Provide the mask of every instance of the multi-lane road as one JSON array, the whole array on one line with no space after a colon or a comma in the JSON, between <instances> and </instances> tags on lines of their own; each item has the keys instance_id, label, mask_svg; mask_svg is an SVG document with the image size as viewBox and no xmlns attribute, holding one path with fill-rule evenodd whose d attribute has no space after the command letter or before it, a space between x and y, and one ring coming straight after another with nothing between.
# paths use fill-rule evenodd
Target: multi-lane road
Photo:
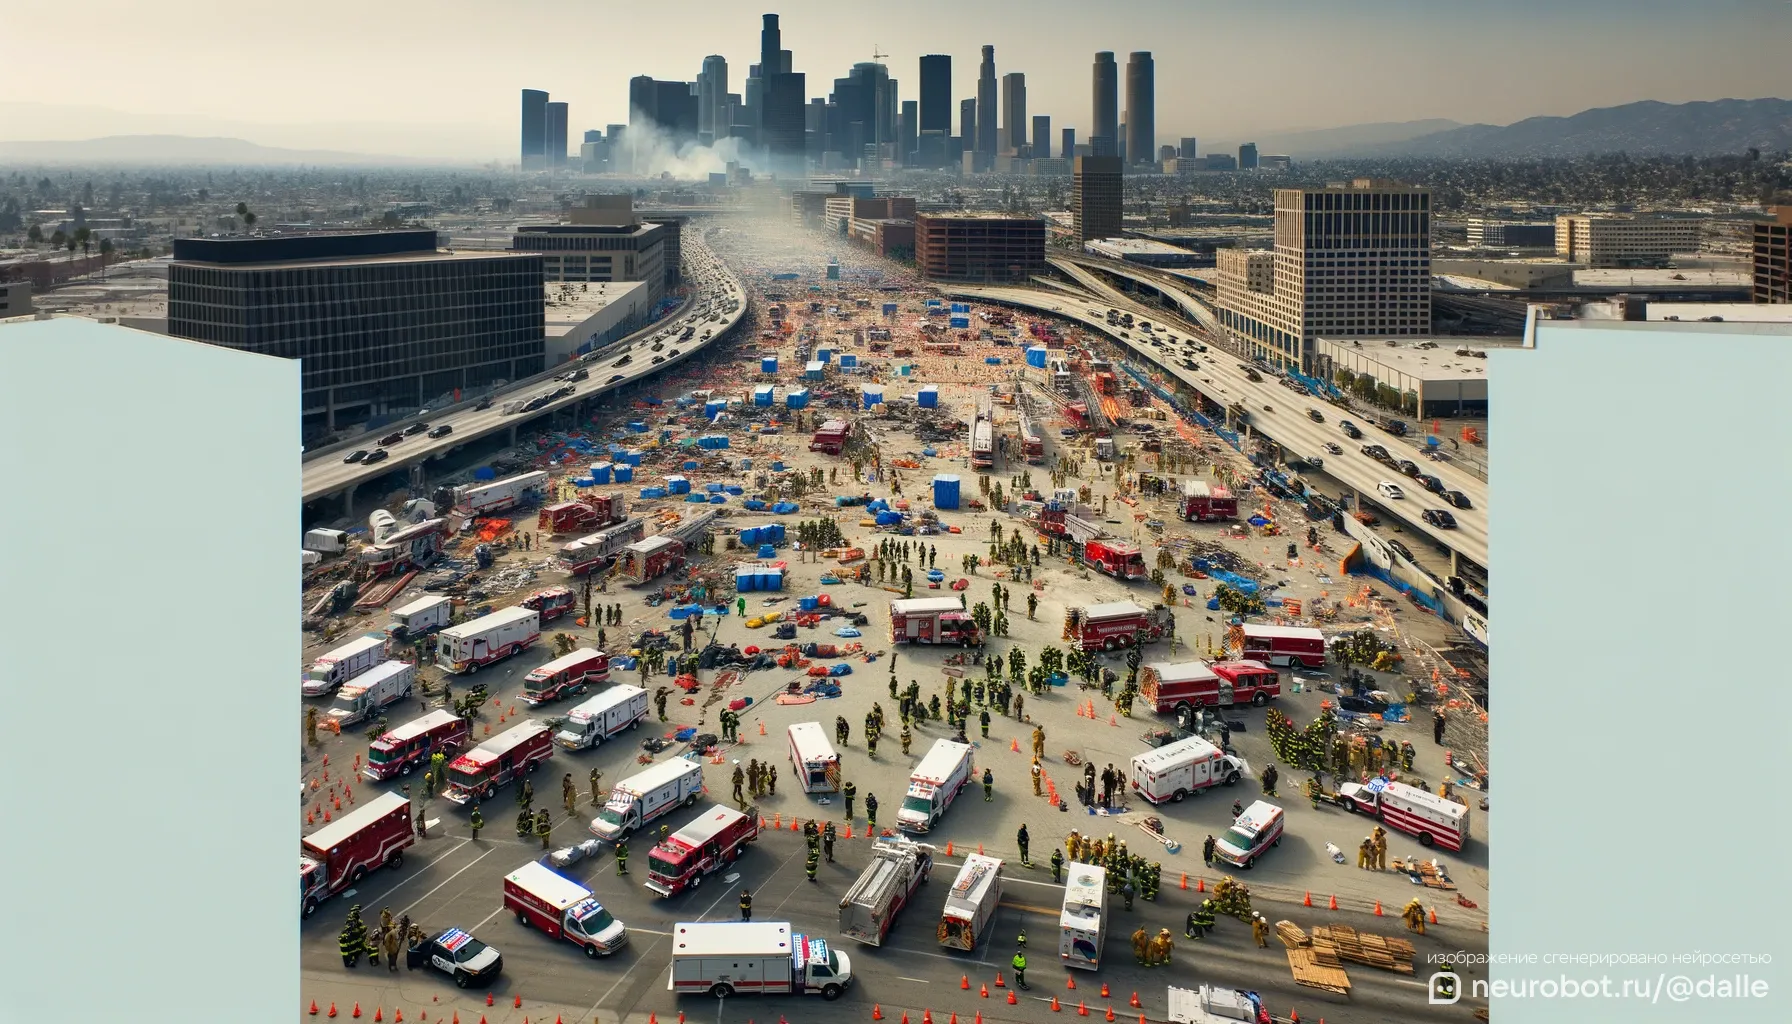
<instances>
[{"instance_id":1,"label":"multi-lane road","mask_svg":"<svg viewBox=\"0 0 1792 1024\"><path fill-rule=\"evenodd\" d=\"M747 309L747 296L741 284L699 239L685 242L684 255L688 274L698 291L679 315L637 335L632 342L604 349L600 355L560 365L534 379L518 382L491 396L490 406L482 409L473 400L425 417L430 429L452 428L448 435L433 439L422 431L383 449L376 441L385 432L399 432L422 419L401 421L308 459L303 466L302 498L306 503L349 490L376 478L443 455L467 443L639 381L677 365L721 339L741 320ZM583 368L590 376L572 383L573 393L550 400L530 412L503 413L507 403L554 391L553 377ZM390 457L373 464L343 461L354 450L387 450ZM688 339L682 337L687 327L693 331Z\"/></svg>"},{"instance_id":2,"label":"multi-lane road","mask_svg":"<svg viewBox=\"0 0 1792 1024\"><path fill-rule=\"evenodd\" d=\"M1109 335L1170 376L1225 407L1242 404L1248 412L1250 429L1276 441L1297 457L1321 459L1323 472L1401 520L1402 525L1485 568L1488 558L1487 483L1447 462L1423 463L1424 471L1439 478L1446 489L1461 491L1470 500L1471 509L1453 508L1407 477L1360 452L1365 445L1379 445L1397 458L1411 446L1366 420L1352 420L1364 436L1354 440L1341 431L1339 410L1304 393L1297 395L1269 374L1251 382L1236 358L1211 346L1204 354L1190 347L1191 342L1206 344L1209 339L1192 337L1186 329L1146 331L1108 325L1106 318L1109 305L1133 314L1136 322L1162 317L1162 311L1134 303L1080 303L1067 296L1018 287L965 285L941 288L948 294L1051 313ZM1458 523L1455 529L1443 529L1423 520L1422 509L1447 509ZM1383 481L1396 484L1406 496L1397 500L1379 492ZM1190 371L1178 361L1187 358L1200 368ZM1318 410L1325 422L1313 421L1307 410ZM1339 446L1344 454L1333 454L1324 447L1328 443Z\"/></svg>"}]
</instances>

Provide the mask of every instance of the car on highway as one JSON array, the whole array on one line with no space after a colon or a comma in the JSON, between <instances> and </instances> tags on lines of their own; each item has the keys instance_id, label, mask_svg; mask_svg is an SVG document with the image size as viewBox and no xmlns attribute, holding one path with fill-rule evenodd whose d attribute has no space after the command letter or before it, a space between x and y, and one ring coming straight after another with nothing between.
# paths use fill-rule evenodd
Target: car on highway
<instances>
[{"instance_id":1,"label":"car on highway","mask_svg":"<svg viewBox=\"0 0 1792 1024\"><path fill-rule=\"evenodd\" d=\"M389 456L389 452L383 449L379 449L371 452L366 456L362 463L364 465L369 465L386 460Z\"/></svg>"},{"instance_id":2,"label":"car on highway","mask_svg":"<svg viewBox=\"0 0 1792 1024\"><path fill-rule=\"evenodd\" d=\"M1324 416L1319 410L1312 408L1307 408L1306 413L1311 420L1317 423L1324 423Z\"/></svg>"},{"instance_id":3,"label":"car on highway","mask_svg":"<svg viewBox=\"0 0 1792 1024\"><path fill-rule=\"evenodd\" d=\"M444 424L433 429L428 432L427 437L431 439L437 439L451 434L453 430L453 426Z\"/></svg>"},{"instance_id":4,"label":"car on highway","mask_svg":"<svg viewBox=\"0 0 1792 1024\"><path fill-rule=\"evenodd\" d=\"M627 365L632 362L632 355L625 355L613 364L612 363L612 368L619 368Z\"/></svg>"},{"instance_id":5,"label":"car on highway","mask_svg":"<svg viewBox=\"0 0 1792 1024\"><path fill-rule=\"evenodd\" d=\"M1440 497L1458 509L1469 509L1473 506L1467 496L1459 490L1445 490L1440 492Z\"/></svg>"},{"instance_id":6,"label":"car on highway","mask_svg":"<svg viewBox=\"0 0 1792 1024\"><path fill-rule=\"evenodd\" d=\"M583 381L589 378L589 371L581 367L568 373L565 378L568 383Z\"/></svg>"},{"instance_id":7,"label":"car on highway","mask_svg":"<svg viewBox=\"0 0 1792 1024\"><path fill-rule=\"evenodd\" d=\"M1417 478L1422 472L1418 465L1410 460L1401 459L1397 461L1396 466L1402 473L1409 477Z\"/></svg>"},{"instance_id":8,"label":"car on highway","mask_svg":"<svg viewBox=\"0 0 1792 1024\"><path fill-rule=\"evenodd\" d=\"M1403 543L1396 539L1388 538L1387 540L1388 546L1409 561L1415 561L1413 554Z\"/></svg>"},{"instance_id":9,"label":"car on highway","mask_svg":"<svg viewBox=\"0 0 1792 1024\"><path fill-rule=\"evenodd\" d=\"M1328 442L1323 445L1326 452L1332 455L1340 455L1344 454L1344 449L1340 446L1332 442Z\"/></svg>"},{"instance_id":10,"label":"car on highway","mask_svg":"<svg viewBox=\"0 0 1792 1024\"><path fill-rule=\"evenodd\" d=\"M655 355L652 360L652 364L656 365L661 364L666 360L664 356Z\"/></svg>"},{"instance_id":11,"label":"car on highway","mask_svg":"<svg viewBox=\"0 0 1792 1024\"><path fill-rule=\"evenodd\" d=\"M342 461L346 464L358 463L367 458L369 452L364 449L357 449L344 457Z\"/></svg>"},{"instance_id":12,"label":"car on highway","mask_svg":"<svg viewBox=\"0 0 1792 1024\"><path fill-rule=\"evenodd\" d=\"M1379 462L1387 463L1392 460L1386 449L1379 445L1369 444L1361 447L1359 452Z\"/></svg>"},{"instance_id":13,"label":"car on highway","mask_svg":"<svg viewBox=\"0 0 1792 1024\"><path fill-rule=\"evenodd\" d=\"M1442 529L1454 529L1457 525L1455 518L1449 511L1442 509L1424 509L1421 516L1425 522Z\"/></svg>"},{"instance_id":14,"label":"car on highway","mask_svg":"<svg viewBox=\"0 0 1792 1024\"><path fill-rule=\"evenodd\" d=\"M457 986L463 988L478 984L491 984L502 972L502 957L498 950L483 943L461 929L450 928L407 950L407 966L412 969L421 966L429 966L451 976Z\"/></svg>"},{"instance_id":15,"label":"car on highway","mask_svg":"<svg viewBox=\"0 0 1792 1024\"><path fill-rule=\"evenodd\" d=\"M402 442L406 435L402 432L394 432L381 438L378 443L382 447L396 444Z\"/></svg>"},{"instance_id":16,"label":"car on highway","mask_svg":"<svg viewBox=\"0 0 1792 1024\"><path fill-rule=\"evenodd\" d=\"M1444 489L1443 485L1440 479L1433 475L1427 474L1419 474L1413 478L1428 491L1435 493L1442 493Z\"/></svg>"},{"instance_id":17,"label":"car on highway","mask_svg":"<svg viewBox=\"0 0 1792 1024\"><path fill-rule=\"evenodd\" d=\"M1348 420L1341 420L1339 424L1341 431L1352 439L1359 439L1363 436L1361 430L1355 424Z\"/></svg>"},{"instance_id":18,"label":"car on highway","mask_svg":"<svg viewBox=\"0 0 1792 1024\"><path fill-rule=\"evenodd\" d=\"M420 422L409 425L405 428L403 432L405 436L413 436L429 429L429 424L426 422Z\"/></svg>"},{"instance_id":19,"label":"car on highway","mask_svg":"<svg viewBox=\"0 0 1792 1024\"><path fill-rule=\"evenodd\" d=\"M1386 480L1378 481L1377 489L1380 494L1391 499L1403 499L1405 495L1403 489L1396 483Z\"/></svg>"},{"instance_id":20,"label":"car on highway","mask_svg":"<svg viewBox=\"0 0 1792 1024\"><path fill-rule=\"evenodd\" d=\"M474 407L475 411L480 411L488 409L494 404L493 398L489 396L481 399L478 404Z\"/></svg>"},{"instance_id":21,"label":"car on highway","mask_svg":"<svg viewBox=\"0 0 1792 1024\"><path fill-rule=\"evenodd\" d=\"M617 374L612 376L606 381L606 385L612 385L624 380L625 375L621 374Z\"/></svg>"}]
</instances>

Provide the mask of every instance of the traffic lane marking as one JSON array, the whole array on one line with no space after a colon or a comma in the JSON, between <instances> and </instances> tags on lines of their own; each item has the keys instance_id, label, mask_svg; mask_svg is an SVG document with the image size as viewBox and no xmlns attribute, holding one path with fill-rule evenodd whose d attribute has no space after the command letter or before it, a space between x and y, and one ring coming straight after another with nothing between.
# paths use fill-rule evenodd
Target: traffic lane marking
<instances>
[{"instance_id":1,"label":"traffic lane marking","mask_svg":"<svg viewBox=\"0 0 1792 1024\"><path fill-rule=\"evenodd\" d=\"M438 891L452 882L462 874L476 865L496 850L487 850L445 879L413 902L402 909L400 913L407 913Z\"/></svg>"}]
</instances>

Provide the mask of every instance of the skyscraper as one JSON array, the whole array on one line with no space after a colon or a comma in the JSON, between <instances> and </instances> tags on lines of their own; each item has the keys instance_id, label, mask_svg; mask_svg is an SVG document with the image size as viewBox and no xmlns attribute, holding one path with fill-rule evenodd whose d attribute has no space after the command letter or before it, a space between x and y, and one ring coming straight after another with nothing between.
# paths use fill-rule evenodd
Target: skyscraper
<instances>
[{"instance_id":1,"label":"skyscraper","mask_svg":"<svg viewBox=\"0 0 1792 1024\"><path fill-rule=\"evenodd\" d=\"M1014 72L1001 77L1002 117L1000 151L1001 155L1024 156L1028 146L1028 127L1026 109L1026 90L1024 73Z\"/></svg>"},{"instance_id":2,"label":"skyscraper","mask_svg":"<svg viewBox=\"0 0 1792 1024\"><path fill-rule=\"evenodd\" d=\"M545 152L547 166L563 167L566 162L568 147L568 133L569 105L565 102L548 102L546 106L546 131Z\"/></svg>"},{"instance_id":3,"label":"skyscraper","mask_svg":"<svg viewBox=\"0 0 1792 1024\"><path fill-rule=\"evenodd\" d=\"M791 72L792 59L790 51L782 49L778 14L764 14L762 22L760 61L760 75L763 80L759 106L760 142L774 157L786 163L802 159L805 153L805 77Z\"/></svg>"},{"instance_id":4,"label":"skyscraper","mask_svg":"<svg viewBox=\"0 0 1792 1024\"><path fill-rule=\"evenodd\" d=\"M520 161L524 171L540 167L547 151L547 106L550 95L545 91L524 88L521 93L521 146Z\"/></svg>"},{"instance_id":5,"label":"skyscraper","mask_svg":"<svg viewBox=\"0 0 1792 1024\"><path fill-rule=\"evenodd\" d=\"M781 34L778 14L765 14L762 18L762 26L760 56L760 75L768 79L781 71Z\"/></svg>"},{"instance_id":6,"label":"skyscraper","mask_svg":"<svg viewBox=\"0 0 1792 1024\"><path fill-rule=\"evenodd\" d=\"M904 166L915 166L918 134L918 100L902 100L900 106L900 113L898 121L897 142L898 158Z\"/></svg>"},{"instance_id":7,"label":"skyscraper","mask_svg":"<svg viewBox=\"0 0 1792 1024\"><path fill-rule=\"evenodd\" d=\"M749 77L744 85L743 116L749 139L753 144L763 145L764 93L766 82L760 64L752 64L749 70Z\"/></svg>"},{"instance_id":8,"label":"skyscraper","mask_svg":"<svg viewBox=\"0 0 1792 1024\"><path fill-rule=\"evenodd\" d=\"M1120 159L1114 156L1079 156L1074 159L1071 205L1075 234L1079 242L1121 236L1123 228L1123 171Z\"/></svg>"},{"instance_id":9,"label":"skyscraper","mask_svg":"<svg viewBox=\"0 0 1792 1024\"><path fill-rule=\"evenodd\" d=\"M1177 149L1177 158L1192 160L1197 157L1197 137L1181 137Z\"/></svg>"},{"instance_id":10,"label":"skyscraper","mask_svg":"<svg viewBox=\"0 0 1792 1024\"><path fill-rule=\"evenodd\" d=\"M1237 158L1239 170L1253 170L1258 168L1258 150L1255 143L1246 143L1239 146Z\"/></svg>"},{"instance_id":11,"label":"skyscraper","mask_svg":"<svg viewBox=\"0 0 1792 1024\"><path fill-rule=\"evenodd\" d=\"M998 90L993 45L985 45L981 48L982 58L980 66L977 93L977 132L975 148L975 163L979 171L988 170L998 149Z\"/></svg>"},{"instance_id":12,"label":"skyscraper","mask_svg":"<svg viewBox=\"0 0 1792 1024\"><path fill-rule=\"evenodd\" d=\"M1119 143L1118 82L1118 69L1113 52L1103 51L1096 54L1093 69L1093 109L1091 127L1088 138L1092 153L1097 156L1116 156Z\"/></svg>"},{"instance_id":13,"label":"skyscraper","mask_svg":"<svg viewBox=\"0 0 1792 1024\"><path fill-rule=\"evenodd\" d=\"M1154 62L1150 52L1137 51L1130 54L1126 72L1126 119L1127 129L1126 148L1129 159L1135 164L1152 162L1156 156L1154 97Z\"/></svg>"},{"instance_id":14,"label":"skyscraper","mask_svg":"<svg viewBox=\"0 0 1792 1024\"><path fill-rule=\"evenodd\" d=\"M1030 135L1031 157L1046 159L1052 157L1050 135L1051 127L1051 118L1046 115L1033 115Z\"/></svg>"},{"instance_id":15,"label":"skyscraper","mask_svg":"<svg viewBox=\"0 0 1792 1024\"><path fill-rule=\"evenodd\" d=\"M978 133L977 113L978 103L977 98L967 98L960 101L960 129L959 134L966 151L974 151Z\"/></svg>"},{"instance_id":16,"label":"skyscraper","mask_svg":"<svg viewBox=\"0 0 1792 1024\"><path fill-rule=\"evenodd\" d=\"M939 131L947 134L951 133L951 58L948 54L922 55L919 59L919 83L918 132Z\"/></svg>"},{"instance_id":17,"label":"skyscraper","mask_svg":"<svg viewBox=\"0 0 1792 1024\"><path fill-rule=\"evenodd\" d=\"M1071 127L1061 129L1061 137L1060 158L1067 160L1074 159L1076 147L1076 129Z\"/></svg>"},{"instance_id":18,"label":"skyscraper","mask_svg":"<svg viewBox=\"0 0 1792 1024\"><path fill-rule=\"evenodd\" d=\"M728 91L728 69L726 59L719 55L711 55L704 59L699 77L699 134L708 133L712 141L728 137L730 125L727 99Z\"/></svg>"}]
</instances>

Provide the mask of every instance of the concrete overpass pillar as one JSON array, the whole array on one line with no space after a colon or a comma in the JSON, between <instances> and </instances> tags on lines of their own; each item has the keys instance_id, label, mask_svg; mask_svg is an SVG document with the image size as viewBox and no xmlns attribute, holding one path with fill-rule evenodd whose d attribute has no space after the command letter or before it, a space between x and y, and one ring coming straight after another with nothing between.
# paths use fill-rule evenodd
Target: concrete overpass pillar
<instances>
[{"instance_id":1,"label":"concrete overpass pillar","mask_svg":"<svg viewBox=\"0 0 1792 1024\"><path fill-rule=\"evenodd\" d=\"M357 487L356 484L350 483L344 490L344 515L353 515L353 503Z\"/></svg>"},{"instance_id":2,"label":"concrete overpass pillar","mask_svg":"<svg viewBox=\"0 0 1792 1024\"><path fill-rule=\"evenodd\" d=\"M518 442L517 431L517 427L514 423L508 427L507 438L507 446L515 446Z\"/></svg>"},{"instance_id":3,"label":"concrete overpass pillar","mask_svg":"<svg viewBox=\"0 0 1792 1024\"><path fill-rule=\"evenodd\" d=\"M1450 574L1454 576L1460 576L1459 563L1459 553L1456 549L1452 548L1449 553L1450 557Z\"/></svg>"}]
</instances>

